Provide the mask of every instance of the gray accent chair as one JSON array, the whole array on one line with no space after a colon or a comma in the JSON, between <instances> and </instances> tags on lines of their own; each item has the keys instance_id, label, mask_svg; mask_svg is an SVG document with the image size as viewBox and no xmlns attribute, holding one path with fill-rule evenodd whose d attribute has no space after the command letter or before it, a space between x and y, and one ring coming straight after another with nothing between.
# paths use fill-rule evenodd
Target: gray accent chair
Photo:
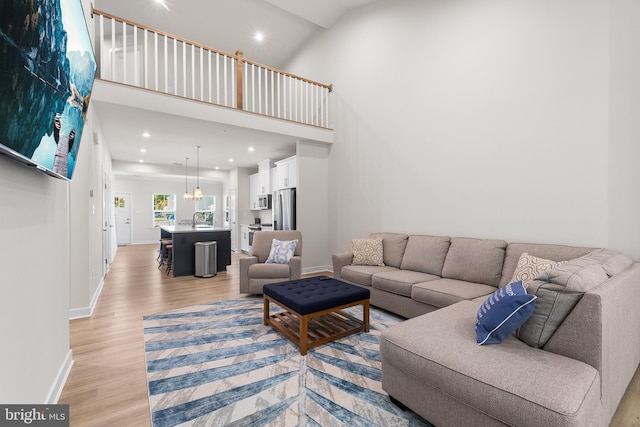
<instances>
[{"instance_id":1,"label":"gray accent chair","mask_svg":"<svg viewBox=\"0 0 640 427\"><path fill-rule=\"evenodd\" d=\"M297 279L301 278L302 233L296 230L278 230L274 231L258 231L253 235L252 256L245 258L240 258L240 292L251 294L262 294L262 288L265 284ZM288 264L281 264L265 263L270 253L273 238L282 241L298 240L294 255Z\"/></svg>"}]
</instances>

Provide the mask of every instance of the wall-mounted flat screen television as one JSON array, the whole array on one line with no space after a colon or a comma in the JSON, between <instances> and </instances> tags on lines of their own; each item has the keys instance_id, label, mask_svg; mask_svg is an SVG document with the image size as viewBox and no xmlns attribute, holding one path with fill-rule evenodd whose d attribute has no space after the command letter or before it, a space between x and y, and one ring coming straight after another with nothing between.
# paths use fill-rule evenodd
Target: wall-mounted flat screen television
<instances>
[{"instance_id":1,"label":"wall-mounted flat screen television","mask_svg":"<svg viewBox=\"0 0 640 427\"><path fill-rule=\"evenodd\" d=\"M72 179L96 70L96 63L80 0L2 0L0 7L0 153L54 176L68 180Z\"/></svg>"}]
</instances>

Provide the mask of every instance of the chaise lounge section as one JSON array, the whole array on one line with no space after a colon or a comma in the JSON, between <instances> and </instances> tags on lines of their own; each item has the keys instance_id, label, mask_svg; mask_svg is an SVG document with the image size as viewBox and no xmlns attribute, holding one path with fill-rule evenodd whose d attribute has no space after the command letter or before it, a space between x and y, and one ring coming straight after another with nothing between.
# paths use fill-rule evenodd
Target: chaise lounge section
<instances>
[{"instance_id":1,"label":"chaise lounge section","mask_svg":"<svg viewBox=\"0 0 640 427\"><path fill-rule=\"evenodd\" d=\"M621 254L602 249L529 243L508 243L502 240L461 238L374 232L367 240L382 240L383 265L354 264L353 251L333 255L334 278L371 289L371 304L410 319L381 333L382 386L391 396L437 426L541 426L607 426L640 362L640 313L636 308L640 298L640 265ZM477 345L474 327L480 307L492 293L512 282L519 275L528 282L528 292L537 296L534 312L515 334L495 345Z\"/></svg>"}]
</instances>

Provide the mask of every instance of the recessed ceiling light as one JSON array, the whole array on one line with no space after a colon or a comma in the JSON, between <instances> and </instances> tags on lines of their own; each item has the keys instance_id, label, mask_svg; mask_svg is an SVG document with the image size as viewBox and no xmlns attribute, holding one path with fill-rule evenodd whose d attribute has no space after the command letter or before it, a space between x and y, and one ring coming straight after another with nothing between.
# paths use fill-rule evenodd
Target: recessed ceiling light
<instances>
[{"instance_id":1,"label":"recessed ceiling light","mask_svg":"<svg viewBox=\"0 0 640 427\"><path fill-rule=\"evenodd\" d=\"M170 10L165 1L163 0L156 0L156 2L160 4L168 11L170 11Z\"/></svg>"},{"instance_id":2,"label":"recessed ceiling light","mask_svg":"<svg viewBox=\"0 0 640 427\"><path fill-rule=\"evenodd\" d=\"M215 168L215 170L219 170L220 169L217 165Z\"/></svg>"},{"instance_id":3,"label":"recessed ceiling light","mask_svg":"<svg viewBox=\"0 0 640 427\"><path fill-rule=\"evenodd\" d=\"M147 149L144 148L140 149L141 154L142 153L145 153L147 151L145 150Z\"/></svg>"},{"instance_id":4,"label":"recessed ceiling light","mask_svg":"<svg viewBox=\"0 0 640 427\"><path fill-rule=\"evenodd\" d=\"M232 159L231 157L228 161L231 163L235 162L234 161L233 157Z\"/></svg>"},{"instance_id":5,"label":"recessed ceiling light","mask_svg":"<svg viewBox=\"0 0 640 427\"><path fill-rule=\"evenodd\" d=\"M255 148L251 146L251 147L248 148L249 153L250 152L254 152L255 150Z\"/></svg>"},{"instance_id":6,"label":"recessed ceiling light","mask_svg":"<svg viewBox=\"0 0 640 427\"><path fill-rule=\"evenodd\" d=\"M142 135L143 137L148 138L151 136L149 132L144 132Z\"/></svg>"},{"instance_id":7,"label":"recessed ceiling light","mask_svg":"<svg viewBox=\"0 0 640 427\"><path fill-rule=\"evenodd\" d=\"M261 32L256 32L254 35L254 39L259 42L262 42L264 39L264 34Z\"/></svg>"},{"instance_id":8,"label":"recessed ceiling light","mask_svg":"<svg viewBox=\"0 0 640 427\"><path fill-rule=\"evenodd\" d=\"M140 163L144 163L144 159L140 159L139 161Z\"/></svg>"}]
</instances>

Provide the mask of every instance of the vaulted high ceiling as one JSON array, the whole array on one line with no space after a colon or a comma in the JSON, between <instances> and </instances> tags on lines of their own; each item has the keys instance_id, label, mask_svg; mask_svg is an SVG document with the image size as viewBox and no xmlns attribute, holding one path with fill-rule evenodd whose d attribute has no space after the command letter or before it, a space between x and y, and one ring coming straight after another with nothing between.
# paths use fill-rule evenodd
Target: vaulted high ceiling
<instances>
[{"instance_id":1,"label":"vaulted high ceiling","mask_svg":"<svg viewBox=\"0 0 640 427\"><path fill-rule=\"evenodd\" d=\"M328 29L346 13L376 0L209 0L95 0L95 9L133 21L138 24L165 32L230 53L242 50L245 58L280 69L316 33ZM146 145L148 162L161 165L174 165L184 161L185 156L191 157L190 166L195 156L195 145L202 143L201 167L228 169L239 166L255 166L256 159L280 157L294 152L295 139L235 128L212 122L192 121L173 115L171 111L160 114L103 102L97 99L94 103L111 156L115 161L138 162L139 148ZM246 151L252 141L262 141L262 152L253 154ZM150 132L152 139L146 141L141 138L142 131ZM255 41L255 32L264 34L262 42ZM228 157L235 157L234 165L223 164ZM153 139L162 136L162 142L156 140L155 151ZM220 157L212 156L215 151Z\"/></svg>"}]
</instances>

